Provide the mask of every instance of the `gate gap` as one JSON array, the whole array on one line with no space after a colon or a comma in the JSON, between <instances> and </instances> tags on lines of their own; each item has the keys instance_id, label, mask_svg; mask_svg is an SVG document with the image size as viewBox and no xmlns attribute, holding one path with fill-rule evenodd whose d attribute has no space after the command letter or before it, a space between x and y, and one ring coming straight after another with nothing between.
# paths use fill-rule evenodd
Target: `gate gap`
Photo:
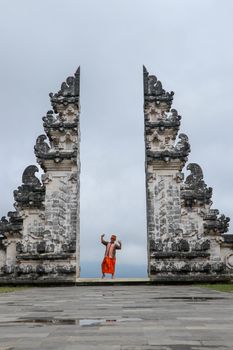
<instances>
[{"instance_id":1,"label":"gate gap","mask_svg":"<svg viewBox=\"0 0 233 350\"><path fill-rule=\"evenodd\" d=\"M81 225L80 235L81 269L81 277L101 277L101 264L104 254L104 247L100 242L100 234L105 232L107 240L113 232L123 242L123 249L117 253L116 277L147 277L147 269L146 204L144 162L144 127L143 106L142 75L141 66L126 72L126 68L122 67L121 74L111 66L82 68L81 81L81 177L80 221Z\"/></svg>"}]
</instances>

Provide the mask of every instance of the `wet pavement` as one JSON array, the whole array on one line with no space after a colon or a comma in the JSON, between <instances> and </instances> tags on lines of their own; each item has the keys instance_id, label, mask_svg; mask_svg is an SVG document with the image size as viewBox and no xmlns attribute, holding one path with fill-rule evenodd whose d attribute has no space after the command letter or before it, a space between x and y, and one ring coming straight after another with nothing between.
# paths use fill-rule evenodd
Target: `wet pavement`
<instances>
[{"instance_id":1,"label":"wet pavement","mask_svg":"<svg viewBox=\"0 0 233 350\"><path fill-rule=\"evenodd\" d=\"M0 350L26 349L55 350L82 350L86 349L143 350L233 350L233 293L224 293L193 286L118 285L100 286L93 286L34 288L27 289L12 293L0 294Z\"/></svg>"}]
</instances>

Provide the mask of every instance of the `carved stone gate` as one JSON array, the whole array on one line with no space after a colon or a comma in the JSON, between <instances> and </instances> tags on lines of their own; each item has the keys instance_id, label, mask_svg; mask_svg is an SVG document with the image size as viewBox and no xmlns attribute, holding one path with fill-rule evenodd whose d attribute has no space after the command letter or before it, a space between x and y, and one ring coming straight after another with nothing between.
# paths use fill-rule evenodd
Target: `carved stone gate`
<instances>
[{"instance_id":1,"label":"carved stone gate","mask_svg":"<svg viewBox=\"0 0 233 350\"><path fill-rule=\"evenodd\" d=\"M178 143L176 139L181 119L176 110L171 109L173 93L166 92L155 76L150 76L144 67L144 92L146 164L147 217L148 239L148 274L152 281L187 281L229 279L233 273L233 235L222 235L227 231L229 219L223 215L219 216L218 210L211 209L212 189L205 184L200 166L196 164L189 164L187 168L191 173L185 180L182 171L190 151L190 146L186 135L180 133ZM37 161L44 172L40 181L35 175L39 169L34 165L28 166L23 173L21 186L14 191L15 211L9 212L7 217L2 217L0 224L0 283L18 282L25 283L34 282L74 282L79 275L80 227L80 131L79 125L80 103L79 93L80 81L80 68L74 76L67 79L56 94L50 94L52 109L42 118L45 134L38 137L34 148Z\"/></svg>"},{"instance_id":2,"label":"carved stone gate","mask_svg":"<svg viewBox=\"0 0 233 350\"><path fill-rule=\"evenodd\" d=\"M177 142L177 136L180 126L181 117L175 109L171 109L174 93L165 91L155 76L150 76L144 66L144 105L145 127L146 173L148 254L148 272L151 279L159 281L187 281L228 280L233 273L233 235L225 234L228 230L229 218L219 214L219 210L211 209L212 188L208 187L204 181L201 167L195 163L188 164L187 169L190 173L185 180L182 171L187 161L191 149L187 135L179 134Z\"/></svg>"},{"instance_id":3,"label":"carved stone gate","mask_svg":"<svg viewBox=\"0 0 233 350\"><path fill-rule=\"evenodd\" d=\"M36 177L37 167L33 165L28 166L23 173L22 180L23 184L14 191L15 211L8 213L8 218L2 217L0 224L0 264L1 270L0 281L57 281L74 281L79 274L79 236L79 230L80 166L80 158L79 154L80 142L80 129L79 125L80 103L79 97L80 77L79 67L74 76L69 78L61 85L61 89L56 94L49 93L52 107L43 118L43 123L45 134L38 137L34 148L37 161L44 172L41 181Z\"/></svg>"}]
</instances>

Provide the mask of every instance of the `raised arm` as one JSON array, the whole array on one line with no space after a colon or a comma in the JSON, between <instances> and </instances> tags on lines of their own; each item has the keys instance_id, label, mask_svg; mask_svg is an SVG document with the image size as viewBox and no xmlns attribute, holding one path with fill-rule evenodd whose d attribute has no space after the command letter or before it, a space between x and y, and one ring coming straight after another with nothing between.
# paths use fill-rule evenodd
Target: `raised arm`
<instances>
[{"instance_id":1,"label":"raised arm","mask_svg":"<svg viewBox=\"0 0 233 350\"><path fill-rule=\"evenodd\" d=\"M109 243L102 238L105 236L105 235L106 234L102 234L101 237L101 242L103 245L107 245Z\"/></svg>"},{"instance_id":2,"label":"raised arm","mask_svg":"<svg viewBox=\"0 0 233 350\"><path fill-rule=\"evenodd\" d=\"M115 246L115 248L120 250L121 248L122 250L122 242L120 241L119 240Z\"/></svg>"}]
</instances>

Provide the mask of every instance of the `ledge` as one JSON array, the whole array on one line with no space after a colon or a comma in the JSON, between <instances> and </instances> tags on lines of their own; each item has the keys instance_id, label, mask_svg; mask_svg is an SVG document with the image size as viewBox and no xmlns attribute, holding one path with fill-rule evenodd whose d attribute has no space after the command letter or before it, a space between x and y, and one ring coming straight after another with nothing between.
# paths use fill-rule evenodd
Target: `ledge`
<instances>
[{"instance_id":1,"label":"ledge","mask_svg":"<svg viewBox=\"0 0 233 350\"><path fill-rule=\"evenodd\" d=\"M155 275L151 275L151 278L118 278L114 279L88 278L79 278L67 279L60 277L60 279L47 278L46 280L41 279L31 280L26 278L22 279L8 279L0 277L0 286L5 286L9 285L14 286L20 285L29 286L44 286L48 287L59 286L75 286L79 287L86 286L98 286L131 285L175 285L184 284L207 283L215 283L224 282L226 283L233 282L233 275L226 274L220 275L208 275L204 274L188 275L180 275L159 274Z\"/></svg>"},{"instance_id":2,"label":"ledge","mask_svg":"<svg viewBox=\"0 0 233 350\"><path fill-rule=\"evenodd\" d=\"M187 259L193 259L201 257L204 258L208 258L210 255L210 253L198 251L192 252L153 252L152 250L151 255L151 257L157 259L168 259L172 258Z\"/></svg>"},{"instance_id":3,"label":"ledge","mask_svg":"<svg viewBox=\"0 0 233 350\"><path fill-rule=\"evenodd\" d=\"M17 254L16 259L20 261L25 260L64 260L71 259L75 257L75 254L71 253L71 254L58 255L48 254L41 253L43 254L33 255L18 255Z\"/></svg>"},{"instance_id":4,"label":"ledge","mask_svg":"<svg viewBox=\"0 0 233 350\"><path fill-rule=\"evenodd\" d=\"M75 284L78 286L86 286L91 285L89 286L102 285L141 285L150 284L150 279L148 278L117 278L113 279L107 278L104 279L100 278L77 278Z\"/></svg>"}]
</instances>

